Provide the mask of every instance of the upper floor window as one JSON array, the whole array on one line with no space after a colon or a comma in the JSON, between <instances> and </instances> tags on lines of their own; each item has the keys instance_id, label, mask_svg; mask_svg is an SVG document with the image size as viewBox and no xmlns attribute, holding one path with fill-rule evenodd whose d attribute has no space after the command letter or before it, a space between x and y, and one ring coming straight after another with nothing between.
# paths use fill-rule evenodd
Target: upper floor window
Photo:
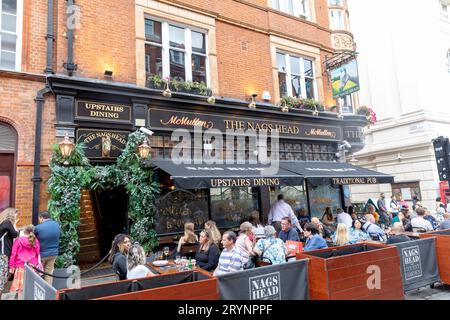
<instances>
[{"instance_id":1,"label":"upper floor window","mask_svg":"<svg viewBox=\"0 0 450 320\"><path fill-rule=\"evenodd\" d=\"M307 19L309 19L309 0L271 0L271 7L276 10L278 10L297 17L301 17Z\"/></svg>"},{"instance_id":2,"label":"upper floor window","mask_svg":"<svg viewBox=\"0 0 450 320\"><path fill-rule=\"evenodd\" d=\"M450 48L447 52L447 67L449 74L450 72Z\"/></svg>"},{"instance_id":3,"label":"upper floor window","mask_svg":"<svg viewBox=\"0 0 450 320\"><path fill-rule=\"evenodd\" d=\"M346 30L344 18L344 12L341 10L330 10L330 26L332 30Z\"/></svg>"},{"instance_id":4,"label":"upper floor window","mask_svg":"<svg viewBox=\"0 0 450 320\"><path fill-rule=\"evenodd\" d=\"M0 69L17 70L19 69L20 63L18 54L19 52L18 48L19 44L18 38L19 34L19 18L18 13L20 12L19 8L20 0L0 0Z\"/></svg>"},{"instance_id":5,"label":"upper floor window","mask_svg":"<svg viewBox=\"0 0 450 320\"><path fill-rule=\"evenodd\" d=\"M449 19L450 7L447 3L441 2L441 17L446 20L448 20Z\"/></svg>"},{"instance_id":6,"label":"upper floor window","mask_svg":"<svg viewBox=\"0 0 450 320\"><path fill-rule=\"evenodd\" d=\"M207 61L206 34L188 27L183 27L163 21L158 21L151 19L145 19L145 32L146 36L145 55L145 66L147 75L153 75L158 74L165 78L169 76L172 78L184 81L208 82L207 71Z\"/></svg>"},{"instance_id":7,"label":"upper floor window","mask_svg":"<svg viewBox=\"0 0 450 320\"><path fill-rule=\"evenodd\" d=\"M342 6L342 0L329 0L328 3L329 1L329 6Z\"/></svg>"},{"instance_id":8,"label":"upper floor window","mask_svg":"<svg viewBox=\"0 0 450 320\"><path fill-rule=\"evenodd\" d=\"M305 58L283 53L277 53L277 61L280 96L289 96L299 98L315 99L317 97L316 90L314 63L312 59Z\"/></svg>"}]
</instances>

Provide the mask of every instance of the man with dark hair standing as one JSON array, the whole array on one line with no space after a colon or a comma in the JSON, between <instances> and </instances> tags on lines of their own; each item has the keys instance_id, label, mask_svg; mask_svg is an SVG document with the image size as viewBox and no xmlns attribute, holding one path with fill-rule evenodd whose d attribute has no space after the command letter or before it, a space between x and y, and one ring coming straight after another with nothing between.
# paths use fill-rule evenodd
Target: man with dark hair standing
<instances>
[{"instance_id":1,"label":"man with dark hair standing","mask_svg":"<svg viewBox=\"0 0 450 320\"><path fill-rule=\"evenodd\" d=\"M44 211L39 214L39 222L40 224L35 227L35 232L34 232L40 243L40 253L45 273L49 274L53 274L55 262L59 252L60 231L60 227L58 223L51 219L49 212ZM45 281L52 285L52 277L45 275Z\"/></svg>"},{"instance_id":2,"label":"man with dark hair standing","mask_svg":"<svg viewBox=\"0 0 450 320\"><path fill-rule=\"evenodd\" d=\"M392 218L393 218L391 213L388 212L385 202L385 195L384 193L380 193L380 196L377 202L377 206L379 210L380 216L382 217L383 221L386 225L390 225L391 223Z\"/></svg>"},{"instance_id":3,"label":"man with dark hair standing","mask_svg":"<svg viewBox=\"0 0 450 320\"><path fill-rule=\"evenodd\" d=\"M278 233L281 229L281 222L282 218L287 217L291 219L293 225L301 232L303 231L296 216L295 215L292 208L289 204L285 202L283 194L278 194L278 201L273 204L269 212L268 221L269 225L273 225Z\"/></svg>"}]
</instances>

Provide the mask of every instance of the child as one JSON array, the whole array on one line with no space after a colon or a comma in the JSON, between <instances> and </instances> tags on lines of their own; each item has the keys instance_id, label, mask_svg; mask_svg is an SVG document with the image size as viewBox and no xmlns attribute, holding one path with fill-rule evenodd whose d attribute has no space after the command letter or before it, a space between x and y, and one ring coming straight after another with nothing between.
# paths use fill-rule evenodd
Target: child
<instances>
[{"instance_id":1,"label":"child","mask_svg":"<svg viewBox=\"0 0 450 320\"><path fill-rule=\"evenodd\" d=\"M21 299L23 287L24 266L27 262L31 265L38 267L39 265L39 256L40 248L39 241L36 237L34 233L34 225L29 225L24 228L23 232L23 236L19 237L13 244L12 251L9 263L10 272L14 274L14 279L10 290L11 292L18 291L19 295L19 299Z\"/></svg>"}]
</instances>

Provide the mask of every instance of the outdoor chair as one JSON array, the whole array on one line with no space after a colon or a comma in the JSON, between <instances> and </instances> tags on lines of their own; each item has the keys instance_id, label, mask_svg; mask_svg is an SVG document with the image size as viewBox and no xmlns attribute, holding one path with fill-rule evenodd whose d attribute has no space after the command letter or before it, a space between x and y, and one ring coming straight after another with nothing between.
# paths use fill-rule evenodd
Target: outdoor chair
<instances>
[{"instance_id":1,"label":"outdoor chair","mask_svg":"<svg viewBox=\"0 0 450 320\"><path fill-rule=\"evenodd\" d=\"M186 244L182 245L180 249L180 253L181 255L193 258L195 257L195 255L198 245L198 243L193 243L191 244Z\"/></svg>"},{"instance_id":2,"label":"outdoor chair","mask_svg":"<svg viewBox=\"0 0 450 320\"><path fill-rule=\"evenodd\" d=\"M259 259L256 260L255 267L261 267L265 266L272 265L272 261L268 258L264 258L266 257Z\"/></svg>"},{"instance_id":3,"label":"outdoor chair","mask_svg":"<svg viewBox=\"0 0 450 320\"><path fill-rule=\"evenodd\" d=\"M412 230L413 232L418 233L425 233L428 231L424 228L420 227L413 227Z\"/></svg>"}]
</instances>

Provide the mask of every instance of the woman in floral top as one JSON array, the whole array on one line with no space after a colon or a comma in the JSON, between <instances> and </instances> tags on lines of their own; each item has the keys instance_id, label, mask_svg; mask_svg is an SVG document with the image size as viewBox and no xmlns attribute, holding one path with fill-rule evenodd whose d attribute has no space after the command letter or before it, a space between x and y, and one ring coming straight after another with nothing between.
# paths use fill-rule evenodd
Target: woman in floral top
<instances>
[{"instance_id":1,"label":"woman in floral top","mask_svg":"<svg viewBox=\"0 0 450 320\"><path fill-rule=\"evenodd\" d=\"M358 220L354 220L352 224L352 228L350 230L350 244L354 244L363 241L367 240L371 240L371 237L365 232L361 229L362 225L362 223Z\"/></svg>"},{"instance_id":2,"label":"woman in floral top","mask_svg":"<svg viewBox=\"0 0 450 320\"><path fill-rule=\"evenodd\" d=\"M270 260L274 264L280 264L286 262L286 255L287 251L286 247L284 243L280 238L276 238L276 231L274 227L270 225L264 227L264 231L266 238L264 239L260 239L256 244L253 250L257 255Z\"/></svg>"}]
</instances>

